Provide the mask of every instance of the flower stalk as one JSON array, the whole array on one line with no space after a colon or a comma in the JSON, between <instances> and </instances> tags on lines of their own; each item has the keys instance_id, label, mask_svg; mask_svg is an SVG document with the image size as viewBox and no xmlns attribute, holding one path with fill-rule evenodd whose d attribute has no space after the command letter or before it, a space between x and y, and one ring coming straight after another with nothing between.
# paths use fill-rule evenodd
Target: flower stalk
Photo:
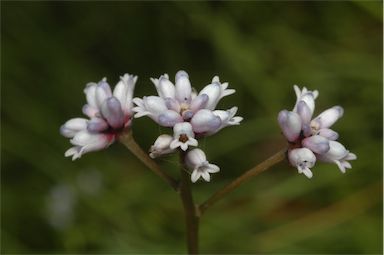
<instances>
[{"instance_id":1,"label":"flower stalk","mask_svg":"<svg viewBox=\"0 0 384 255\"><path fill-rule=\"evenodd\" d=\"M253 177L269 169L269 168L282 161L286 158L287 149L283 149L278 152L266 160L247 171L230 183L221 189L216 192L209 198L199 206L198 213L202 214L210 207L217 202L223 198L229 193L238 187L243 183Z\"/></svg>"},{"instance_id":2,"label":"flower stalk","mask_svg":"<svg viewBox=\"0 0 384 255\"><path fill-rule=\"evenodd\" d=\"M180 151L180 187L179 191L180 197L183 205L185 217L186 227L188 254L198 254L198 242L199 220L199 214L197 210L198 208L194 203L191 190L190 183L190 178L189 174L185 170L184 166L185 158L185 152Z\"/></svg>"},{"instance_id":3,"label":"flower stalk","mask_svg":"<svg viewBox=\"0 0 384 255\"><path fill-rule=\"evenodd\" d=\"M133 137L131 129L128 129L124 131L119 135L119 141L126 147L141 161L151 170L165 181L176 191L179 189L179 185L177 181L172 177L165 172L149 157L148 153L143 150L136 142Z\"/></svg>"}]
</instances>

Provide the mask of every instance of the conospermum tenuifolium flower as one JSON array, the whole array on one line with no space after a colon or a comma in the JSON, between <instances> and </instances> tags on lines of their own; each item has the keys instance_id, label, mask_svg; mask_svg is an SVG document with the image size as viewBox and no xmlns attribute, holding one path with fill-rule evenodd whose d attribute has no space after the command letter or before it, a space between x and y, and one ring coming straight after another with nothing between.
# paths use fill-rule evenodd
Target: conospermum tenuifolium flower
<instances>
[{"instance_id":1,"label":"conospermum tenuifolium flower","mask_svg":"<svg viewBox=\"0 0 384 255\"><path fill-rule=\"evenodd\" d=\"M132 110L132 101L135 84L137 80L137 76L126 74L120 78L112 93L112 91L105 77L97 83L92 82L87 84L84 90L87 102L83 107L83 113L89 118L75 118L68 120L65 124L61 126L60 132L64 136L71 139L70 141L73 146L65 152L65 157L72 156L72 160L79 158L84 154L88 152L104 149L114 142L119 134L124 130L130 127L133 115Z\"/></svg>"},{"instance_id":2,"label":"conospermum tenuifolium flower","mask_svg":"<svg viewBox=\"0 0 384 255\"><path fill-rule=\"evenodd\" d=\"M314 166L317 160L333 163L337 164L341 172L345 173L346 169L352 167L348 161L353 160L357 158L355 154L351 153L340 143L336 141L339 137L338 133L329 128L342 116L344 112L343 108L339 106L335 106L326 110L312 120L312 118L315 108L315 100L319 94L317 90L311 91L304 87L301 91L295 84L294 88L297 98L296 103L292 111L282 110L278 116L278 121L282 131L289 143L288 158L291 164L297 168L299 173L302 173L310 179L313 175L310 169Z\"/></svg>"},{"instance_id":3,"label":"conospermum tenuifolium flower","mask_svg":"<svg viewBox=\"0 0 384 255\"><path fill-rule=\"evenodd\" d=\"M188 74L184 71L178 71L175 77L175 85L170 80L167 74L162 75L159 79L151 79L157 90L158 96L148 96L141 98L134 98L133 101L136 105L133 109L136 118L147 116L163 127L168 127L173 129L173 135L160 135L150 149L150 156L153 158L176 151L179 147L182 151L187 151L190 147L194 147L198 146L198 139L202 137L208 136L216 133L227 126L235 125L239 125L243 117L236 116L237 107L233 107L227 110L216 110L216 106L222 98L235 93L235 89L228 89L228 83L221 83L218 76L214 77L209 85L205 86L198 94L192 87ZM208 172L212 173L216 170L202 167L190 169L194 171L191 178L193 182L202 177L206 182L210 180ZM205 155L200 149L198 155ZM206 171L200 169L211 169ZM197 154L196 150L192 155Z\"/></svg>"}]
</instances>

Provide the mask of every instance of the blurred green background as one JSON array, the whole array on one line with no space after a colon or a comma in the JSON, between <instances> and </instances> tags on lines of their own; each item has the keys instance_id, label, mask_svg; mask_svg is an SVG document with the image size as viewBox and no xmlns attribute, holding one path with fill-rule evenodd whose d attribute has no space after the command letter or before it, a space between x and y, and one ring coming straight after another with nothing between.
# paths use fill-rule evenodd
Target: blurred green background
<instances>
[{"instance_id":1,"label":"blurred green background","mask_svg":"<svg viewBox=\"0 0 384 255\"><path fill-rule=\"evenodd\" d=\"M189 73L193 86L199 90L216 74L238 92L222 100L218 108L225 109L237 104L241 116L245 118L242 125L228 128L216 135L200 141L210 161L221 167L221 172L213 176L211 183L200 182L192 186L196 199L199 203L232 179L283 147L285 143L276 122L277 113L283 109L292 109L295 99L292 84L320 90L316 113L334 105L343 105L346 114L334 127L341 135L340 141L359 157L347 174L341 174L336 165L318 163L314 169L314 178L310 181L284 162L250 181L209 210L201 222L201 252L207 253L382 253L382 3L373 1L355 2L56 2L2 2L1 7L1 192L1 253L185 253L183 216L179 197L120 144L114 144L107 150L89 154L74 162L63 155L70 142L59 134L59 127L69 118L81 116L81 108L85 101L83 90L85 83L107 77L113 86L122 74L127 72L139 75L136 96L154 94L155 90L149 79L168 72L171 77L182 68ZM150 120L143 117L134 121L133 131L138 143L147 149L162 131ZM177 176L177 157L167 157L158 161L170 174Z\"/></svg>"}]
</instances>

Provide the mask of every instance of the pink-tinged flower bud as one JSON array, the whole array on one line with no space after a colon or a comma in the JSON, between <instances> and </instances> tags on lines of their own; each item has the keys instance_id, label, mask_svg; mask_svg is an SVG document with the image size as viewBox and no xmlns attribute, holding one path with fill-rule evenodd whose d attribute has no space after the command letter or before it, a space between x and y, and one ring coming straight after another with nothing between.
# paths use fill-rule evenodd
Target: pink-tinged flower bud
<instances>
[{"instance_id":1,"label":"pink-tinged flower bud","mask_svg":"<svg viewBox=\"0 0 384 255\"><path fill-rule=\"evenodd\" d=\"M87 126L87 130L91 133L95 133L102 132L108 129L109 127L108 123L103 119L101 118L93 118L88 122Z\"/></svg>"},{"instance_id":2,"label":"pink-tinged flower bud","mask_svg":"<svg viewBox=\"0 0 384 255\"><path fill-rule=\"evenodd\" d=\"M200 95L196 97L191 101L190 110L195 113L196 112L201 109L205 108L207 104L209 99L208 95L204 94L200 94Z\"/></svg>"},{"instance_id":3,"label":"pink-tinged flower bud","mask_svg":"<svg viewBox=\"0 0 384 255\"><path fill-rule=\"evenodd\" d=\"M302 145L315 153L319 154L323 154L327 152L330 148L329 141L328 139L322 136L318 135L314 135L306 138L302 141Z\"/></svg>"},{"instance_id":4,"label":"pink-tinged flower bud","mask_svg":"<svg viewBox=\"0 0 384 255\"><path fill-rule=\"evenodd\" d=\"M179 102L176 99L168 97L164 99L166 106L169 110L172 110L176 112L180 112L181 109L180 106Z\"/></svg>"},{"instance_id":5,"label":"pink-tinged flower bud","mask_svg":"<svg viewBox=\"0 0 384 255\"><path fill-rule=\"evenodd\" d=\"M183 122L184 121L182 117L176 112L172 110L166 110L166 111L160 114L157 119L157 123L162 126L167 127L172 127L177 123Z\"/></svg>"},{"instance_id":6,"label":"pink-tinged flower bud","mask_svg":"<svg viewBox=\"0 0 384 255\"><path fill-rule=\"evenodd\" d=\"M66 136L64 137L70 138L74 137L79 131L84 130L87 128L87 124L88 120L83 118L75 118L68 120L65 124L61 126L60 131L61 135Z\"/></svg>"},{"instance_id":7,"label":"pink-tinged flower bud","mask_svg":"<svg viewBox=\"0 0 384 255\"><path fill-rule=\"evenodd\" d=\"M111 98L106 99L102 105L101 108L101 112L102 116L106 119L108 123L112 128L117 129L122 128L124 125L124 115L121 106L120 102L117 98L113 97L109 97Z\"/></svg>"},{"instance_id":8,"label":"pink-tinged flower bud","mask_svg":"<svg viewBox=\"0 0 384 255\"><path fill-rule=\"evenodd\" d=\"M345 173L347 167L348 168L352 168L351 164L347 161L350 160L354 160L358 158L355 154L351 153L340 143L336 141L330 141L330 150L326 153L322 155L318 156L321 161L332 163L335 163L339 168L342 173Z\"/></svg>"},{"instance_id":9,"label":"pink-tinged flower bud","mask_svg":"<svg viewBox=\"0 0 384 255\"><path fill-rule=\"evenodd\" d=\"M165 154L168 154L174 151L174 149L172 149L171 150L170 145L173 139L173 137L169 135L164 134L159 136L151 147L150 150L150 156L151 158L155 158Z\"/></svg>"},{"instance_id":10,"label":"pink-tinged flower bud","mask_svg":"<svg viewBox=\"0 0 384 255\"><path fill-rule=\"evenodd\" d=\"M181 103L190 103L191 97L191 90L192 92L191 84L189 80L188 74L184 71L178 71L175 78L176 82L176 86L175 84L176 90L176 99Z\"/></svg>"},{"instance_id":11,"label":"pink-tinged flower bud","mask_svg":"<svg viewBox=\"0 0 384 255\"><path fill-rule=\"evenodd\" d=\"M188 168L189 168L193 171L191 175L191 180L194 184L201 176L205 181L209 182L210 180L210 173L215 173L220 171L219 167L213 164L211 164L207 161L205 153L200 149L193 149L187 153L185 160L185 162Z\"/></svg>"},{"instance_id":12,"label":"pink-tinged flower bud","mask_svg":"<svg viewBox=\"0 0 384 255\"><path fill-rule=\"evenodd\" d=\"M339 136L337 132L333 131L332 129L324 128L322 129L320 129L317 134L326 138L330 140L337 140Z\"/></svg>"},{"instance_id":13,"label":"pink-tinged flower bud","mask_svg":"<svg viewBox=\"0 0 384 255\"><path fill-rule=\"evenodd\" d=\"M343 112L344 112L343 108L339 106L335 106L329 109L328 109L323 112L313 120L312 119L311 126L314 128L318 130L324 128L328 128L334 124L337 120L343 116Z\"/></svg>"},{"instance_id":14,"label":"pink-tinged flower bud","mask_svg":"<svg viewBox=\"0 0 384 255\"><path fill-rule=\"evenodd\" d=\"M316 157L311 150L310 150L306 148L300 148L289 151L288 155L288 158L292 166L297 167L299 173L302 173L309 178L312 178L313 175L310 169L312 167L313 167L316 161Z\"/></svg>"},{"instance_id":15,"label":"pink-tinged flower bud","mask_svg":"<svg viewBox=\"0 0 384 255\"><path fill-rule=\"evenodd\" d=\"M132 103L133 93L137 79L137 76L126 74L123 75L125 76L120 77L120 80L115 87L113 92L113 96L117 98L120 102L123 112L127 115L131 115L133 105Z\"/></svg>"},{"instance_id":16,"label":"pink-tinged flower bud","mask_svg":"<svg viewBox=\"0 0 384 255\"><path fill-rule=\"evenodd\" d=\"M98 117L99 113L99 112L98 108L90 106L89 104L85 104L82 109L83 114L84 114L91 118L96 117Z\"/></svg>"},{"instance_id":17,"label":"pink-tinged flower bud","mask_svg":"<svg viewBox=\"0 0 384 255\"><path fill-rule=\"evenodd\" d=\"M199 94L200 95L206 94L208 97L209 98L207 103L206 104L205 108L211 110L215 109L216 106L220 98L221 92L221 87L220 83L216 82L213 83L208 85L201 90Z\"/></svg>"},{"instance_id":18,"label":"pink-tinged flower bud","mask_svg":"<svg viewBox=\"0 0 384 255\"><path fill-rule=\"evenodd\" d=\"M284 110L279 113L278 118L278 122L280 126L283 133L287 139L288 141L292 142L299 138L302 124L300 116L296 113L294 112L290 112L286 110Z\"/></svg>"},{"instance_id":19,"label":"pink-tinged flower bud","mask_svg":"<svg viewBox=\"0 0 384 255\"><path fill-rule=\"evenodd\" d=\"M188 122L181 122L183 123L178 123L174 125L173 130L174 131L173 140L170 145L171 150L172 149L177 149L175 148L179 147L184 151L188 150L188 146L197 146L198 144L197 140L193 137L195 137L192 128L191 124Z\"/></svg>"},{"instance_id":20,"label":"pink-tinged flower bud","mask_svg":"<svg viewBox=\"0 0 384 255\"><path fill-rule=\"evenodd\" d=\"M212 111L205 109L201 109L203 110L200 110L196 113L195 114L191 120L191 122L194 132L199 133L211 132L215 132L221 125L221 120L219 116L214 115Z\"/></svg>"},{"instance_id":21,"label":"pink-tinged flower bud","mask_svg":"<svg viewBox=\"0 0 384 255\"><path fill-rule=\"evenodd\" d=\"M99 109L100 109L102 105L106 99L112 96L112 92L110 87L108 83L106 82L106 78L104 78L97 84L96 91L96 103Z\"/></svg>"},{"instance_id":22,"label":"pink-tinged flower bud","mask_svg":"<svg viewBox=\"0 0 384 255\"><path fill-rule=\"evenodd\" d=\"M297 107L297 112L299 116L300 116L302 121L302 125L311 123L310 122L312 117L312 113L310 108L309 107L306 102L301 100L301 101L298 102Z\"/></svg>"}]
</instances>

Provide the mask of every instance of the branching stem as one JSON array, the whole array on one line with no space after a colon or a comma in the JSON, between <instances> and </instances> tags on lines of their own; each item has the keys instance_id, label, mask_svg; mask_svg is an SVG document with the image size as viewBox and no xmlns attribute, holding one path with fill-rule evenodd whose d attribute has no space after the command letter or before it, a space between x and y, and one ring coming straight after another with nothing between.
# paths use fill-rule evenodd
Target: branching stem
<instances>
[{"instance_id":1,"label":"branching stem","mask_svg":"<svg viewBox=\"0 0 384 255\"><path fill-rule=\"evenodd\" d=\"M119 135L119 141L123 144L140 160L151 170L169 184L173 189L177 191L179 187L179 185L177 181L165 172L158 166L154 160L149 157L147 152L143 151L143 149L137 144L132 135L132 131L130 130L126 130Z\"/></svg>"},{"instance_id":2,"label":"branching stem","mask_svg":"<svg viewBox=\"0 0 384 255\"><path fill-rule=\"evenodd\" d=\"M274 165L284 160L287 150L288 149L283 149L261 163L252 168L244 173L240 176L224 187L216 192L209 198L199 206L198 210L200 214L203 214L207 209L220 200L226 195L235 189L243 183L253 177L268 169Z\"/></svg>"}]
</instances>

